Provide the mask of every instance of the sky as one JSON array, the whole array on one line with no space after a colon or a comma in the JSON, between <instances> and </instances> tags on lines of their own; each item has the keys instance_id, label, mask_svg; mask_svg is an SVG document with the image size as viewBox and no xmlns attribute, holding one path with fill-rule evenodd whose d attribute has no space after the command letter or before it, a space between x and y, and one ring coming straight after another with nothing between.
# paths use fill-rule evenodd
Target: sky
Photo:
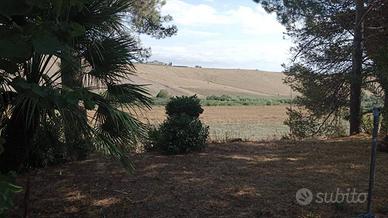
<instances>
[{"instance_id":1,"label":"sky","mask_svg":"<svg viewBox=\"0 0 388 218\"><path fill-rule=\"evenodd\" d=\"M176 25L178 29L178 33L170 38L160 39L154 39L147 36L141 36L143 46L147 47L151 47L152 53L150 60L157 60L167 63L171 62L175 65L181 65L192 66L199 65L203 67L218 68L247 69L254 69L270 71L282 71L281 64L288 62L290 56L289 51L292 44L290 39L285 39L285 28L277 22L275 15L266 13L259 4L255 3L251 0L167 0L167 4L162 9L162 15L170 14L174 20L172 23Z\"/></svg>"}]
</instances>

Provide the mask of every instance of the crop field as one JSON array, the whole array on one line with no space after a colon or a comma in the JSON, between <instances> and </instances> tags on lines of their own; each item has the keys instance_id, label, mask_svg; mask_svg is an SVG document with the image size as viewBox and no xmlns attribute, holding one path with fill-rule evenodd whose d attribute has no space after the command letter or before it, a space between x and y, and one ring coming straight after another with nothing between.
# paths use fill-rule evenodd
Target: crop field
<instances>
[{"instance_id":1,"label":"crop field","mask_svg":"<svg viewBox=\"0 0 388 218\"><path fill-rule=\"evenodd\" d=\"M152 96L154 96L161 90L165 90L173 96L188 95L196 95L201 98L213 95L218 96L222 95L241 96L264 97L290 97L291 92L290 87L283 83L285 75L278 72L267 72L256 70L226 69L199 68L185 67L177 67L157 65L136 64L136 73L129 79L136 84L146 84Z\"/></svg>"},{"instance_id":2,"label":"crop field","mask_svg":"<svg viewBox=\"0 0 388 218\"><path fill-rule=\"evenodd\" d=\"M282 122L287 118L286 111L286 105L273 105L271 106L204 106L204 112L200 117L203 122L210 127L210 140L215 141L224 141L230 139L238 139L254 141L259 140L275 139L287 134L288 129ZM154 106L152 110L144 113L141 115L142 119L150 124L155 125L162 123L165 118L165 111L163 106Z\"/></svg>"}]
</instances>

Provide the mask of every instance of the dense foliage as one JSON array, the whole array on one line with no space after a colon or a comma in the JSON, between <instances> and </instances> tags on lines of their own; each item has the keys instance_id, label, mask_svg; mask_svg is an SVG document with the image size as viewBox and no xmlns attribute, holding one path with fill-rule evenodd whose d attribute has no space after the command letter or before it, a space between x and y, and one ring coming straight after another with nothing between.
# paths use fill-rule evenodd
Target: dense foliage
<instances>
[{"instance_id":1,"label":"dense foliage","mask_svg":"<svg viewBox=\"0 0 388 218\"><path fill-rule=\"evenodd\" d=\"M60 160L63 154L78 149L82 152L88 149L85 145L114 156L129 167L129 161L125 153L145 135L144 125L133 116L137 108L149 107L150 99L144 86L124 83L135 70L133 62L142 60L145 51L140 45L136 35L131 35L132 32L143 33L158 37L165 37L174 34L176 30L175 26L166 27L162 25L172 18L161 16L159 12L163 1L141 1L152 7L145 7L137 1L119 0L76 0L72 1L56 0L28 1L0 1L0 88L1 94L0 105L1 135L5 138L4 151L0 158L0 171L19 170L33 158L37 159L41 155L50 155L49 161ZM55 122L55 128L61 129L63 134L43 130L45 135L36 135L38 131L48 127L50 122ZM65 145L63 153L51 152ZM39 161L28 165L43 165L47 164ZM46 137L43 141L37 141L35 137ZM96 87L103 88L100 92L93 91Z\"/></svg>"},{"instance_id":2,"label":"dense foliage","mask_svg":"<svg viewBox=\"0 0 388 218\"><path fill-rule=\"evenodd\" d=\"M22 191L22 187L15 185L15 176L13 172L10 172L5 175L0 173L0 218L7 217L7 210L13 207L13 196L17 193ZM3 142L2 138L0 138L0 155L2 152L2 146Z\"/></svg>"},{"instance_id":3,"label":"dense foliage","mask_svg":"<svg viewBox=\"0 0 388 218\"><path fill-rule=\"evenodd\" d=\"M202 105L209 106L245 106L266 105L274 105L289 104L293 103L291 98L279 97L264 97L242 96L232 96L226 95L216 96L212 95L207 97L201 101Z\"/></svg>"},{"instance_id":4,"label":"dense foliage","mask_svg":"<svg viewBox=\"0 0 388 218\"><path fill-rule=\"evenodd\" d=\"M321 119L318 119L304 110L298 109L287 108L287 112L288 118L283 123L288 126L290 132L289 137L296 139L307 138L313 136L320 136L322 135L331 137L335 137L346 136L347 134L346 128L345 121L342 119L343 115L337 115L332 117L337 119L332 119L329 121ZM327 116L326 119L330 119L330 116Z\"/></svg>"},{"instance_id":5,"label":"dense foliage","mask_svg":"<svg viewBox=\"0 0 388 218\"><path fill-rule=\"evenodd\" d=\"M163 122L159 128L152 128L149 132L149 137L150 141L146 147L147 150L157 150L167 154L182 154L194 151L199 151L206 147L208 132L208 127L202 124L198 116L203 112L199 99L195 96L187 97L183 96L181 97L176 97L172 98L166 107L166 112L168 115L167 119Z\"/></svg>"},{"instance_id":6,"label":"dense foliage","mask_svg":"<svg viewBox=\"0 0 388 218\"><path fill-rule=\"evenodd\" d=\"M157 140L155 144L156 148L162 152L168 154L181 154L188 153L194 151L199 151L206 147L206 143L208 135L208 127L205 127L200 120L189 116L185 114L180 115L172 117L168 117L166 121L161 125L158 131Z\"/></svg>"},{"instance_id":7,"label":"dense foliage","mask_svg":"<svg viewBox=\"0 0 388 218\"><path fill-rule=\"evenodd\" d=\"M12 208L13 204L13 196L17 193L22 191L22 188L16 185L14 185L15 181L15 176L13 175L9 175L7 176L0 174L0 218L7 217L6 214L8 209Z\"/></svg>"},{"instance_id":8,"label":"dense foliage","mask_svg":"<svg viewBox=\"0 0 388 218\"><path fill-rule=\"evenodd\" d=\"M291 120L299 116L304 121L309 120L309 123L315 123L314 128L306 132L326 135L338 127L339 120L349 120L349 133L358 133L362 118L370 109L361 103L366 94L378 97L386 96L382 89L387 83L380 68L382 64L377 62L373 54L379 54L383 52L372 52L380 48L384 39L386 27L386 0L381 0L365 3L359 0L323 1L308 0L304 1L260 0L254 0L263 6L268 12L276 14L279 20L286 28L286 33L294 42L292 62L284 67L287 77L285 81L295 91L301 94L295 99ZM318 128L318 132L313 129Z\"/></svg>"},{"instance_id":9,"label":"dense foliage","mask_svg":"<svg viewBox=\"0 0 388 218\"><path fill-rule=\"evenodd\" d=\"M167 105L166 106L166 113L169 117L178 116L184 114L194 118L198 118L201 113L202 115L203 111L203 110L200 103L200 99L195 96L178 96L171 98Z\"/></svg>"},{"instance_id":10,"label":"dense foliage","mask_svg":"<svg viewBox=\"0 0 388 218\"><path fill-rule=\"evenodd\" d=\"M381 93L382 98L384 103L383 114L383 119L381 131L387 135L388 133L388 54L388 0L376 0L373 5L369 7L367 13L365 17L365 31L364 33L366 53L371 60L375 64L374 73L370 82L375 85L373 91L376 93ZM388 137L385 137L386 140Z\"/></svg>"},{"instance_id":11,"label":"dense foliage","mask_svg":"<svg viewBox=\"0 0 388 218\"><path fill-rule=\"evenodd\" d=\"M78 141L70 142L64 140L65 136L63 125L61 121L60 116L54 115L53 117L42 120L42 124L37 129L34 137L31 151L29 155L29 159L24 165L30 168L37 168L64 163L68 161L78 160L82 160L86 158L94 149L93 144L92 144L84 139L79 139Z\"/></svg>"},{"instance_id":12,"label":"dense foliage","mask_svg":"<svg viewBox=\"0 0 388 218\"><path fill-rule=\"evenodd\" d=\"M245 96L239 96L223 95L219 96L211 95L201 99L200 102L203 106L249 106L270 105L274 105L291 104L293 101L290 97L267 97ZM168 104L169 100L169 97L157 97L153 99L152 105L160 105L164 106ZM161 91L158 93L161 93L162 89Z\"/></svg>"}]
</instances>

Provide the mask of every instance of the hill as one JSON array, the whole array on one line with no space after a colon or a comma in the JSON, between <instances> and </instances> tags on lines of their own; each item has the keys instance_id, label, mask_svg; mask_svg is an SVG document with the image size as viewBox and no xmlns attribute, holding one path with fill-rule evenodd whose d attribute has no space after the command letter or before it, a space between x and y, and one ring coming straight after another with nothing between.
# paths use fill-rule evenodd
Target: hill
<instances>
[{"instance_id":1,"label":"hill","mask_svg":"<svg viewBox=\"0 0 388 218\"><path fill-rule=\"evenodd\" d=\"M187 67L178 67L158 65L136 64L137 74L131 77L131 80L137 84L149 84L149 90L154 97L160 90L165 89L172 95L191 95L196 94L201 97L212 95L250 96L257 97L290 97L290 89L287 85L283 84L284 74L276 72L266 72L254 70L226 69L195 68Z\"/></svg>"}]
</instances>

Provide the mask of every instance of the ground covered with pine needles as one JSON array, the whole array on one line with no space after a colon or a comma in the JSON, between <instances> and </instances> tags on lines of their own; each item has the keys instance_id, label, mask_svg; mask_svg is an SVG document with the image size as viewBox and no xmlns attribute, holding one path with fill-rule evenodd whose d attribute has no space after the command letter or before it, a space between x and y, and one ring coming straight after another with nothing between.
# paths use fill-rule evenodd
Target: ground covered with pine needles
<instances>
[{"instance_id":1,"label":"ground covered with pine needles","mask_svg":"<svg viewBox=\"0 0 388 218\"><path fill-rule=\"evenodd\" d=\"M337 187L343 192L350 188L354 188L359 192L366 192L368 185L370 142L366 137L347 138L317 141L297 141L244 142L217 144L212 144L203 152L186 155L172 156L164 156L156 153L134 154L133 158L136 169L134 173L130 175L116 162L95 154L87 160L38 170L31 173L30 217L206 217L353 217L364 212L366 204L349 204L345 203L327 204L313 203L307 206L300 206L295 199L295 192L301 188L308 188L314 192L336 192ZM378 153L377 162L374 210L382 217L388 213L388 153ZM23 211L23 193L17 196L13 216L18 217ZM17 180L22 186L25 182L26 176L24 175Z\"/></svg>"}]
</instances>

